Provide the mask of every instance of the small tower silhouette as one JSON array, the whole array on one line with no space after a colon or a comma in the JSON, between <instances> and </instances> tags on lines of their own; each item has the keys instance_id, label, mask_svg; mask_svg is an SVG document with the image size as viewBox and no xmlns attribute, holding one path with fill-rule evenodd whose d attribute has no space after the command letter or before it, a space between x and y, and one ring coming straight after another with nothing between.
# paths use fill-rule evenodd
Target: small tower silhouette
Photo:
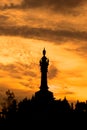
<instances>
[{"instance_id":1,"label":"small tower silhouette","mask_svg":"<svg viewBox=\"0 0 87 130\"><path fill-rule=\"evenodd\" d=\"M40 89L41 91L45 91L48 90L47 79L47 75L49 62L49 58L48 60L45 55L46 55L46 51L44 47L43 54L43 56L40 61L40 65L41 73L41 84Z\"/></svg>"},{"instance_id":2,"label":"small tower silhouette","mask_svg":"<svg viewBox=\"0 0 87 130\"><path fill-rule=\"evenodd\" d=\"M48 70L49 60L46 56L46 51L44 47L42 54L43 53L42 59L41 57L39 64L40 63L41 77L41 79L40 90L35 93L35 97L34 97L36 100L41 102L41 103L45 102L43 103L47 102L45 103L50 102L54 100L53 93L52 92L48 90L47 78L47 74Z\"/></svg>"}]
</instances>

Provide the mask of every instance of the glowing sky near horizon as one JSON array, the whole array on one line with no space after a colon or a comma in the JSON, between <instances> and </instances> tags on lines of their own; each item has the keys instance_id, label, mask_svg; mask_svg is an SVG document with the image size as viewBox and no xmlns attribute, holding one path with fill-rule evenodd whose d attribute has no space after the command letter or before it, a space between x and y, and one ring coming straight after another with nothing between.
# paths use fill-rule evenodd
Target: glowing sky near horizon
<instances>
[{"instance_id":1,"label":"glowing sky near horizon","mask_svg":"<svg viewBox=\"0 0 87 130\"><path fill-rule=\"evenodd\" d=\"M87 7L87 2L84 0L76 1L78 0L71 0L71 3L69 0L63 1L65 0L50 0L44 1L40 0L38 3L33 0L28 0L24 2L20 0L18 4L16 0L14 1L2 0L1 5L13 3L19 5L19 7L12 8L6 7L5 9L1 8L0 13L0 95L3 96L3 93L8 89L10 89L16 93L18 97L26 97L26 96L30 97L39 89L40 83L40 72L39 61L42 56L42 51L45 46L47 52L47 56L50 61L48 72L48 84L49 88L54 94L55 98L60 99L58 98L63 98L66 96L69 100L73 101L78 100L82 100L82 101L87 99L87 41L87 22L86 24L87 18L87 13L86 15Z\"/></svg>"}]
</instances>

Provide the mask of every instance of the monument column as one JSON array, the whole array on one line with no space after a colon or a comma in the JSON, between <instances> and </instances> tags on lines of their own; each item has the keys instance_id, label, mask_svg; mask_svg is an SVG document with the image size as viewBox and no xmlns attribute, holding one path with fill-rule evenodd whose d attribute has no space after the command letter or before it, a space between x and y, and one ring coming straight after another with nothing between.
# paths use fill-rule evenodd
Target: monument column
<instances>
[{"instance_id":1,"label":"monument column","mask_svg":"<svg viewBox=\"0 0 87 130\"><path fill-rule=\"evenodd\" d=\"M46 55L46 51L44 48L43 53L43 55L40 61L40 65L41 77L40 90L35 93L35 98L34 96L35 101L37 101L41 103L42 104L50 102L54 100L53 93L52 92L48 90L47 77L48 67L49 63L49 59L44 55Z\"/></svg>"},{"instance_id":2,"label":"monument column","mask_svg":"<svg viewBox=\"0 0 87 130\"><path fill-rule=\"evenodd\" d=\"M46 50L44 48L43 52L43 56L40 61L40 65L41 75L41 81L40 90L44 91L47 90L48 90L47 79L47 75L49 62L49 60L50 59L46 58L45 54L46 56Z\"/></svg>"}]
</instances>

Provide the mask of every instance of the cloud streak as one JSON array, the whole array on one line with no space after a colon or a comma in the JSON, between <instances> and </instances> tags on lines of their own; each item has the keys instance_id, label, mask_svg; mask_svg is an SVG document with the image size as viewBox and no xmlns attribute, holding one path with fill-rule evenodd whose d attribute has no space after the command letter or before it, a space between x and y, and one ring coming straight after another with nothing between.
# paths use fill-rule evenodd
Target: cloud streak
<instances>
[{"instance_id":1,"label":"cloud streak","mask_svg":"<svg viewBox=\"0 0 87 130\"><path fill-rule=\"evenodd\" d=\"M27 7L32 8L36 8L43 7L47 8L46 7L56 11L57 11L61 12L59 11L63 12L66 11L67 12L81 5L85 2L87 1L85 0L78 0L80 1L76 0L65 0L67 1L63 0L38 0L40 1L32 0L23 0L22 3L22 7L25 8L29 8Z\"/></svg>"},{"instance_id":2,"label":"cloud streak","mask_svg":"<svg viewBox=\"0 0 87 130\"><path fill-rule=\"evenodd\" d=\"M32 64L32 63L29 65L17 63L10 64L4 65L0 63L0 66L1 70L5 71L9 73L9 77L10 76L14 78L22 79L22 77L23 76L27 76L28 78L28 76L33 77L35 77L33 78L37 77L37 75L33 70L33 65L35 68L35 64ZM37 65L36 66L37 68ZM32 68L32 69L31 70L31 68ZM21 76L21 75L22 75L22 76Z\"/></svg>"},{"instance_id":3,"label":"cloud streak","mask_svg":"<svg viewBox=\"0 0 87 130\"><path fill-rule=\"evenodd\" d=\"M72 14L76 14L77 11L79 14L78 9L81 5L82 6L87 3L87 1L85 0L65 0L67 1L63 0L38 0L40 1L32 0L22 0L16 1L12 0L14 1L10 1L4 2L2 0L1 4L3 4L1 5L8 4L4 6L5 7L0 9L9 9L7 8L11 9L14 8L15 10L15 8L19 9L17 8L22 9L20 8L25 9L35 9L40 8L40 9L42 8L44 10L48 10L52 11L56 13L69 14L67 15Z\"/></svg>"},{"instance_id":4,"label":"cloud streak","mask_svg":"<svg viewBox=\"0 0 87 130\"><path fill-rule=\"evenodd\" d=\"M15 36L19 36L27 38L39 39L48 41L52 41L53 43L53 41L57 42L58 41L73 40L78 40L87 41L87 32L85 31L78 31L62 30L64 29L60 30L55 30L40 28L33 28L25 26L20 26L22 27L16 26L0 26L0 35L6 35Z\"/></svg>"}]
</instances>

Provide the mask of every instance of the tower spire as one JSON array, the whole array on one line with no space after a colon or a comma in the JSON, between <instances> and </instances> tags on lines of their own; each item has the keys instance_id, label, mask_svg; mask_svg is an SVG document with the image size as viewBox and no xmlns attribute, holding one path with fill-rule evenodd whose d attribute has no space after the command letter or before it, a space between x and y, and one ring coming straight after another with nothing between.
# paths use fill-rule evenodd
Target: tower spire
<instances>
[{"instance_id":1,"label":"tower spire","mask_svg":"<svg viewBox=\"0 0 87 130\"><path fill-rule=\"evenodd\" d=\"M44 47L43 52L43 56L47 55L46 54L46 51Z\"/></svg>"}]
</instances>

